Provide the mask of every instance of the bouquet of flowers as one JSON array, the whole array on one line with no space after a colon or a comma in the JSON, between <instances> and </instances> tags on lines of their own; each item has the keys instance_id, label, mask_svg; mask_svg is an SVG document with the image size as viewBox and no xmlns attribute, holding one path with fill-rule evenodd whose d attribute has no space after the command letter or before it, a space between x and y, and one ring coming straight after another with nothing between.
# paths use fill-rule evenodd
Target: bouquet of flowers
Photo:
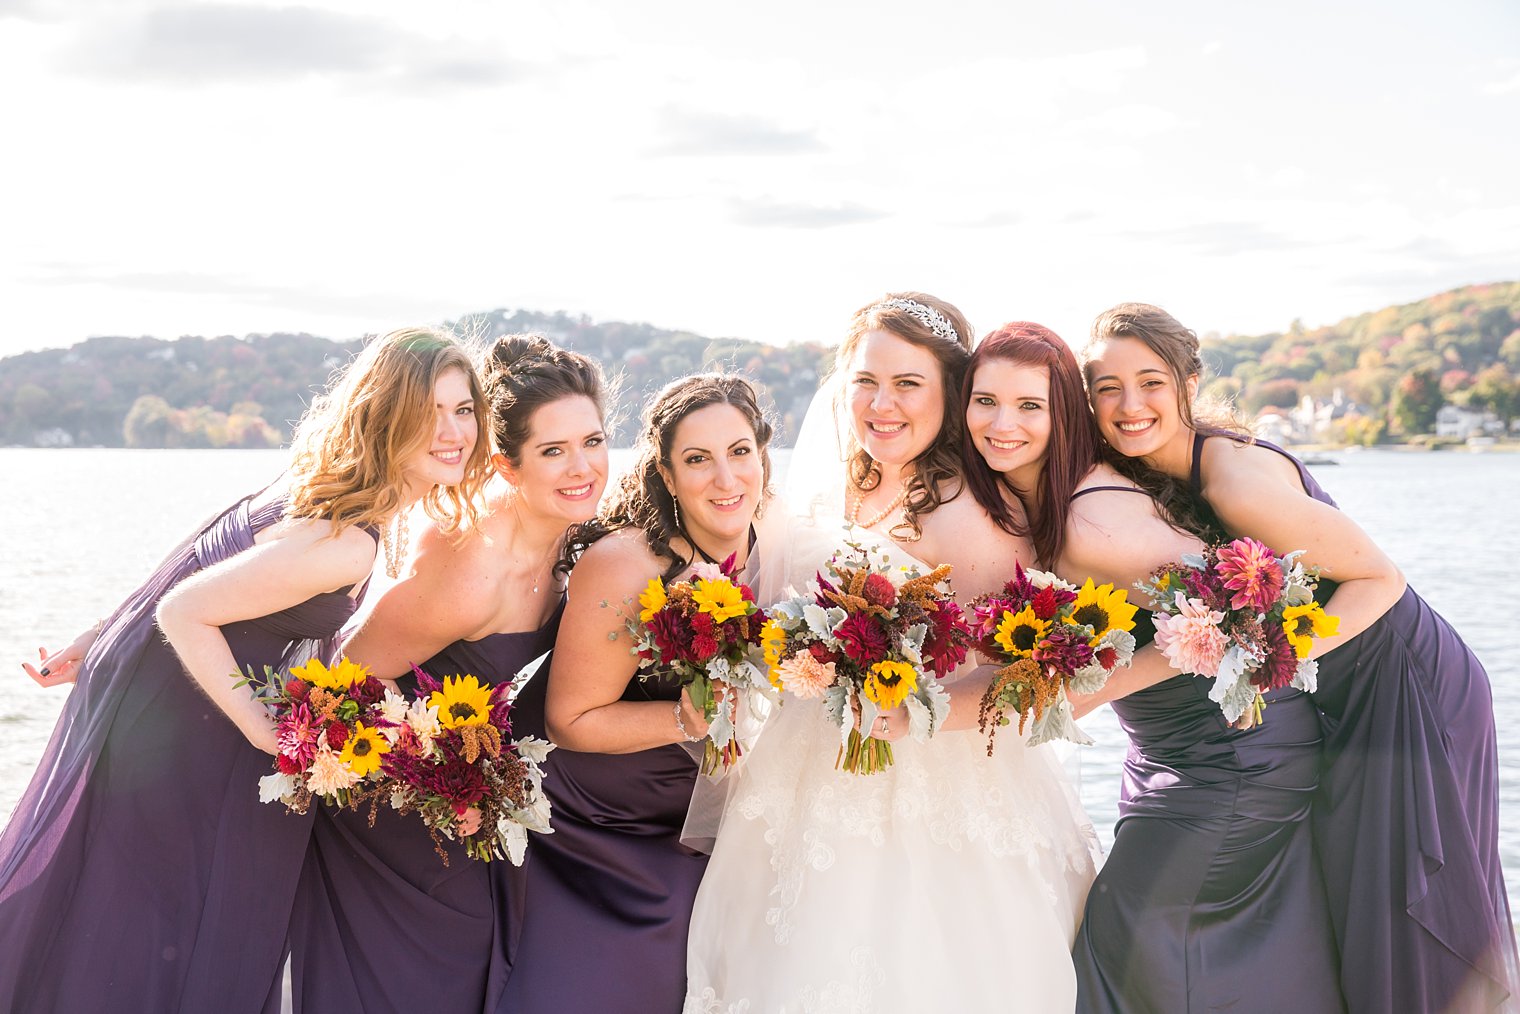
<instances>
[{"instance_id":1,"label":"bouquet of flowers","mask_svg":"<svg viewBox=\"0 0 1520 1014\"><path fill-rule=\"evenodd\" d=\"M442 685L417 669L425 696L412 700L385 688L366 668L345 658L331 667L315 660L291 669L286 679L266 666L262 680L250 673L242 679L273 710L277 721L277 771L259 780L261 802L279 801L295 812L306 813L313 799L356 809L367 800L373 809L385 801L402 813L419 812L446 866L449 862L438 837L456 838L458 818L473 806L481 812L480 831L465 837L469 855L484 861L505 856L520 865L529 829L549 834L549 802L542 792L542 763L553 746L534 737L506 743L509 683L483 688L473 676L446 679Z\"/></svg>"},{"instance_id":2,"label":"bouquet of flowers","mask_svg":"<svg viewBox=\"0 0 1520 1014\"><path fill-rule=\"evenodd\" d=\"M970 629L944 584L951 567L942 565L926 575L911 567L889 567L885 553L878 562L867 548L851 542L849 554L835 556L811 584L811 594L788 599L772 607L772 619L762 633L763 649L772 680L788 693L800 699L824 698L827 716L840 728L841 745L835 766L856 774L874 774L893 764L891 743L866 736L880 712L906 703L911 737L923 742L938 729L949 712L949 697L939 681L965 659L972 638Z\"/></svg>"},{"instance_id":3,"label":"bouquet of flowers","mask_svg":"<svg viewBox=\"0 0 1520 1014\"><path fill-rule=\"evenodd\" d=\"M1127 602L1127 592L1107 583L1096 587L1090 578L1078 589L1049 573L1016 567L1016 573L1001 592L980 597L973 603L973 628L983 655L1002 664L980 702L979 729L989 733L988 754L992 755L997 728L1010 724L1007 712L1017 711L1020 734L1032 714L1031 746L1061 738L1087 746L1093 742L1074 722L1066 692L1091 693L1101 688L1116 668L1130 664L1136 644L1131 632L1137 607Z\"/></svg>"},{"instance_id":4,"label":"bouquet of flowers","mask_svg":"<svg viewBox=\"0 0 1520 1014\"><path fill-rule=\"evenodd\" d=\"M701 769L705 775L732 766L742 753L734 722L740 707L753 708L771 688L763 673L750 659L768 617L755 602L751 588L735 580L735 556L731 555L721 564L696 564L687 578L667 584L660 578L651 579L638 601L641 612L627 623L639 659L641 679L672 675L687 691L694 707L701 708L709 724Z\"/></svg>"},{"instance_id":5,"label":"bouquet of flowers","mask_svg":"<svg viewBox=\"0 0 1520 1014\"><path fill-rule=\"evenodd\" d=\"M345 805L383 782L382 763L391 746L374 714L377 703L386 695L385 687L362 666L343 658L330 668L318 659L291 668L286 679L266 665L262 680L250 670L238 685L248 685L277 718L278 752L276 756L277 772L260 780L260 799L265 803L280 800L297 813L305 813L314 797L337 806Z\"/></svg>"},{"instance_id":6,"label":"bouquet of flowers","mask_svg":"<svg viewBox=\"0 0 1520 1014\"><path fill-rule=\"evenodd\" d=\"M515 865L522 865L529 831L550 834L551 803L542 790L543 764L554 745L532 736L510 741L509 695L515 680L484 686L472 675L447 676L440 682L414 666L420 693L414 700L389 692L379 705L384 733L391 745L383 764L390 781L389 804L401 813L419 812L445 865L449 863L438 836L455 838L459 820L471 806L480 812L479 830L461 837L469 855L484 862L506 857Z\"/></svg>"},{"instance_id":7,"label":"bouquet of flowers","mask_svg":"<svg viewBox=\"0 0 1520 1014\"><path fill-rule=\"evenodd\" d=\"M1166 565L1136 587L1155 604L1156 644L1175 668L1217 680L1209 698L1219 704L1227 721L1234 723L1250 708L1259 722L1264 708L1263 691L1291 685L1310 693L1317 688L1317 663L1307 658L1313 638L1335 635L1339 619L1324 612L1314 599L1319 573L1298 563L1299 551L1278 558L1269 547L1251 538L1242 538L1208 549L1204 556L1185 556L1180 563Z\"/></svg>"}]
</instances>

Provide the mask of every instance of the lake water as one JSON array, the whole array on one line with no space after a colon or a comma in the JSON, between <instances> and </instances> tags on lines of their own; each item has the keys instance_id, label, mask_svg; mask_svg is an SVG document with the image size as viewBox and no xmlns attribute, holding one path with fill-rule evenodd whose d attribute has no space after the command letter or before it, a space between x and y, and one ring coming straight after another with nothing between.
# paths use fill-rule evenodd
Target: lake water
<instances>
[{"instance_id":1,"label":"lake water","mask_svg":"<svg viewBox=\"0 0 1520 1014\"><path fill-rule=\"evenodd\" d=\"M67 691L38 689L20 669L19 662L35 658L37 646L58 647L115 606L199 520L274 476L285 458L280 451L204 451L52 450L0 448L0 472L7 480L0 494L0 657L9 660L0 681L0 814L10 813L49 735ZM1402 567L1413 585L1454 624L1483 661L1492 678L1499 731L1502 795L1501 842L1513 909L1520 907L1520 683L1511 600L1520 570L1520 534L1515 505L1520 502L1520 455L1367 451L1339 455L1340 466L1314 469L1324 485ZM1082 723L1098 744L1079 753L1083 800L1108 844L1115 815L1118 773L1125 741L1106 708Z\"/></svg>"}]
</instances>

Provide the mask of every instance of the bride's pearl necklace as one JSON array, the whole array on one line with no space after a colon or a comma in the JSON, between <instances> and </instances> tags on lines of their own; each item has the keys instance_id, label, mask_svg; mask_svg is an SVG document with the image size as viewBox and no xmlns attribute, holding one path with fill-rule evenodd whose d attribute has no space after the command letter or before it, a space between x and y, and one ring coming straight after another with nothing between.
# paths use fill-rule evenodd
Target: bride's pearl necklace
<instances>
[{"instance_id":1,"label":"bride's pearl necklace","mask_svg":"<svg viewBox=\"0 0 1520 1014\"><path fill-rule=\"evenodd\" d=\"M872 528L903 506L907 498L908 492L907 484L903 484L896 495L885 509L866 520L860 520L860 511L864 504L865 493L857 489L852 498L848 520L854 525L865 528Z\"/></svg>"}]
</instances>

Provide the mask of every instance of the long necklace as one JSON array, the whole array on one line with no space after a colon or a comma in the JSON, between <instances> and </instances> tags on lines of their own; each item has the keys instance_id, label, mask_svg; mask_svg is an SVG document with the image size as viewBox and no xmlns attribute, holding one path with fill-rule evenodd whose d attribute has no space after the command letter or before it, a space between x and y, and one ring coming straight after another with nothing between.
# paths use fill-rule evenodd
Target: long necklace
<instances>
[{"instance_id":1,"label":"long necklace","mask_svg":"<svg viewBox=\"0 0 1520 1014\"><path fill-rule=\"evenodd\" d=\"M533 580L532 591L535 595L539 593L541 581L547 574L551 565L559 556L559 546L557 542L551 545L552 552L548 555L548 559L534 572L535 576Z\"/></svg>"},{"instance_id":2,"label":"long necklace","mask_svg":"<svg viewBox=\"0 0 1520 1014\"><path fill-rule=\"evenodd\" d=\"M857 489L852 498L851 507L848 519L852 524L864 528L871 528L886 518L901 507L905 503L908 493L907 485L903 484L896 495L885 509L865 521L860 520L859 515L865 499L865 492Z\"/></svg>"},{"instance_id":3,"label":"long necklace","mask_svg":"<svg viewBox=\"0 0 1520 1014\"><path fill-rule=\"evenodd\" d=\"M390 579L398 578L403 557L408 545L407 513L404 509L396 515L394 540L389 523L381 528L381 532L386 574Z\"/></svg>"}]
</instances>

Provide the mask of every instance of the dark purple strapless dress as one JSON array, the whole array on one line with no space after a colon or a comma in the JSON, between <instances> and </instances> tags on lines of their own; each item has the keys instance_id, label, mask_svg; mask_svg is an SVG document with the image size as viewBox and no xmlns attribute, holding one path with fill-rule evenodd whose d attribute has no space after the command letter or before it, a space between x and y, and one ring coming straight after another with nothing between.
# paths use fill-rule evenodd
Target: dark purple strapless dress
<instances>
[{"instance_id":1,"label":"dark purple strapless dress","mask_svg":"<svg viewBox=\"0 0 1520 1014\"><path fill-rule=\"evenodd\" d=\"M1452 627L1410 587L1388 612L1363 633L1321 656L1315 702L1322 716L1326 765L1313 821L1343 965L1342 987L1352 1012L1415 1011L1461 1012L1493 1010L1515 989L1516 945L1498 848L1498 759L1491 687L1485 669ZM1307 495L1335 507L1335 503L1303 465L1281 448L1258 442L1294 461ZM1194 488L1198 489L1202 440L1194 448Z\"/></svg>"},{"instance_id":2,"label":"dark purple strapless dress","mask_svg":"<svg viewBox=\"0 0 1520 1014\"><path fill-rule=\"evenodd\" d=\"M1309 823L1321 762L1320 723L1308 696L1292 688L1270 692L1264 723L1246 732L1231 728L1208 696L1214 681L1184 673L1111 704L1131 742L1124 767L1115 843L1091 890L1073 951L1078 983L1077 1011L1122 1014L1187 1014L1216 1011L1309 1014L1343 1011L1335 943ZM1137 615L1136 639L1150 640L1149 612Z\"/></svg>"},{"instance_id":3,"label":"dark purple strapless dress","mask_svg":"<svg viewBox=\"0 0 1520 1014\"><path fill-rule=\"evenodd\" d=\"M185 543L109 618L89 652L37 771L0 839L0 1011L251 1012L277 1010L288 923L312 820L258 800L258 779L272 771L271 757L254 748L192 682L157 628L154 612L161 597L188 576L252 547L254 534L281 518L285 504L274 502L253 513L244 499ZM332 592L268 616L221 628L240 667L284 666L332 650L336 633L357 605L345 592Z\"/></svg>"},{"instance_id":4,"label":"dark purple strapless dress","mask_svg":"<svg viewBox=\"0 0 1520 1014\"><path fill-rule=\"evenodd\" d=\"M510 960L511 906L521 898L520 873L506 859L487 864L468 857L460 843L443 842L450 861L446 867L418 818L381 807L371 828L368 806L357 811L324 809L317 817L292 921L292 977L296 1011L317 1014L352 1012L426 1012L430 1014L475 1014L496 1008ZM538 630L495 634L473 641L456 641L421 666L436 678L469 674L492 684L507 681L553 646L563 605ZM400 680L407 695L417 693L414 677ZM513 737L526 734L514 708ZM557 752L546 767L552 774Z\"/></svg>"},{"instance_id":5,"label":"dark purple strapless dress","mask_svg":"<svg viewBox=\"0 0 1520 1014\"><path fill-rule=\"evenodd\" d=\"M556 749L547 760L545 788L552 801L554 834L532 837L524 870L522 925L503 1002L497 1009L502 1014L566 1014L595 1011L599 1014L679 1014L684 1001L687 933L693 903L708 857L682 846L679 840L697 774L697 764L682 746L672 745L630 754L604 755ZM518 732L544 735L543 707L550 674L546 664L530 680L519 698ZM631 679L623 700L676 700L678 690Z\"/></svg>"}]
</instances>

